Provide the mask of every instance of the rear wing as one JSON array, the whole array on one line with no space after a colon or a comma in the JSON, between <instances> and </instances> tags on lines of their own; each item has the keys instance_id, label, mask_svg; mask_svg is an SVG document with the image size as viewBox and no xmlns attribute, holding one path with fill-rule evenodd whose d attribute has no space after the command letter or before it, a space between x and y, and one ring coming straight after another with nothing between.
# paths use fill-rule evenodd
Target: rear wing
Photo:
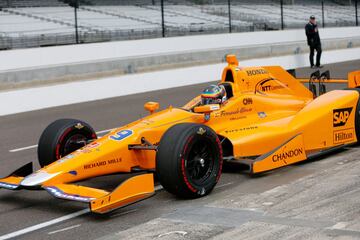
<instances>
[{"instance_id":1,"label":"rear wing","mask_svg":"<svg viewBox=\"0 0 360 240\"><path fill-rule=\"evenodd\" d=\"M310 81L314 82L318 82L320 81L324 83L338 83L342 84L347 83L349 88L353 88L360 87L360 70L356 71L350 72L348 74L348 79L344 79L330 78L330 74L328 78L322 78L322 76L326 74L323 73L329 72L327 71L322 73L324 74L318 74L318 78L313 78L312 76L316 75L319 71L313 72L310 77L311 78L298 78L296 79L303 83L307 83ZM295 70L293 69L287 71L292 74L295 78Z\"/></svg>"},{"instance_id":2,"label":"rear wing","mask_svg":"<svg viewBox=\"0 0 360 240\"><path fill-rule=\"evenodd\" d=\"M326 84L328 83L332 83L347 84L349 89L350 88L356 88L360 87L360 70L351 72L348 73L348 79L335 79L330 77L330 73L328 70L321 73L318 69L310 75L309 79L300 78L296 78L299 82L304 83L308 83L308 87L309 89L312 93L314 98L323 94L326 93ZM295 77L296 77L296 73L294 69L290 69L292 70L288 70L289 73ZM318 85L318 87L315 86Z\"/></svg>"}]
</instances>

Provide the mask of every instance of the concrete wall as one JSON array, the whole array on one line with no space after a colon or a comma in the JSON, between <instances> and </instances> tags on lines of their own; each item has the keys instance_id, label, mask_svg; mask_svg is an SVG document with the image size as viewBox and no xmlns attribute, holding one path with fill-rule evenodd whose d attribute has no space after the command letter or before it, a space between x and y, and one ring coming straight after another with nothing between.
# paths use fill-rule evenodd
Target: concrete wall
<instances>
[{"instance_id":1,"label":"concrete wall","mask_svg":"<svg viewBox=\"0 0 360 240\"><path fill-rule=\"evenodd\" d=\"M93 78L117 74L123 74L141 72L161 69L217 63L221 62L226 54L235 53L240 60L288 55L294 55L309 52L303 30L289 30L284 31L226 34L168 38L117 42L29 49L4 51L0 55L0 89L38 84L61 82ZM360 47L360 28L349 27L347 28L333 28L321 29L322 46L324 51Z\"/></svg>"}]
</instances>

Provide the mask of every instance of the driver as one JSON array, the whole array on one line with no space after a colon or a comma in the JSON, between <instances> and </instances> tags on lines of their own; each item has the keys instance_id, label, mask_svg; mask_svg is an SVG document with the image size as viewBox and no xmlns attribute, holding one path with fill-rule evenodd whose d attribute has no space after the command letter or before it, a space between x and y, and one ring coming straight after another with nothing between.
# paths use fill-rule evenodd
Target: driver
<instances>
[{"instance_id":1,"label":"driver","mask_svg":"<svg viewBox=\"0 0 360 240\"><path fill-rule=\"evenodd\" d=\"M224 86L220 85L210 85L210 86L204 89L201 95L201 105L218 104L223 104L227 99L226 92Z\"/></svg>"}]
</instances>

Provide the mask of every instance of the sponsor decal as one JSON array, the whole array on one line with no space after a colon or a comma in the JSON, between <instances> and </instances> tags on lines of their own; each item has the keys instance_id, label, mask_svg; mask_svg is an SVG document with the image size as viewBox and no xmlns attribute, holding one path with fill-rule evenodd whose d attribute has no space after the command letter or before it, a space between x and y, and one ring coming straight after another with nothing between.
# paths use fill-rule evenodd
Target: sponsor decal
<instances>
[{"instance_id":1,"label":"sponsor decal","mask_svg":"<svg viewBox=\"0 0 360 240\"><path fill-rule=\"evenodd\" d=\"M118 132L113 135L109 136L109 137L111 140L120 141L132 135L133 133L133 131L131 130L122 130Z\"/></svg>"},{"instance_id":2,"label":"sponsor decal","mask_svg":"<svg viewBox=\"0 0 360 240\"><path fill-rule=\"evenodd\" d=\"M334 109L333 112L333 127L337 127L344 126L346 124L349 117L351 113L353 108L351 106L350 108Z\"/></svg>"},{"instance_id":3,"label":"sponsor decal","mask_svg":"<svg viewBox=\"0 0 360 240\"><path fill-rule=\"evenodd\" d=\"M254 70L246 70L246 72L248 76L252 76L262 74L267 74L268 72L266 70L262 69L258 69Z\"/></svg>"},{"instance_id":4,"label":"sponsor decal","mask_svg":"<svg viewBox=\"0 0 360 240\"><path fill-rule=\"evenodd\" d=\"M249 127L245 127L237 129L233 129L225 130L225 133L235 133L237 132L246 131L258 129L258 126L251 126Z\"/></svg>"},{"instance_id":5,"label":"sponsor decal","mask_svg":"<svg viewBox=\"0 0 360 240\"><path fill-rule=\"evenodd\" d=\"M155 122L153 120L145 119L140 122L146 125L149 125Z\"/></svg>"},{"instance_id":6,"label":"sponsor decal","mask_svg":"<svg viewBox=\"0 0 360 240\"><path fill-rule=\"evenodd\" d=\"M91 153L92 152L91 149L87 149L85 146L85 148L77 150L76 152L79 153Z\"/></svg>"},{"instance_id":7,"label":"sponsor decal","mask_svg":"<svg viewBox=\"0 0 360 240\"><path fill-rule=\"evenodd\" d=\"M19 185L13 184L2 182L0 182L0 187L8 189L16 189L18 186Z\"/></svg>"},{"instance_id":8,"label":"sponsor decal","mask_svg":"<svg viewBox=\"0 0 360 240\"><path fill-rule=\"evenodd\" d=\"M122 158L114 158L116 159L112 159L107 161L109 165L110 164L114 164L122 162Z\"/></svg>"},{"instance_id":9,"label":"sponsor decal","mask_svg":"<svg viewBox=\"0 0 360 240\"><path fill-rule=\"evenodd\" d=\"M62 163L66 161L75 157L75 155L71 154L68 155L58 160L57 159L57 163Z\"/></svg>"},{"instance_id":10,"label":"sponsor decal","mask_svg":"<svg viewBox=\"0 0 360 240\"><path fill-rule=\"evenodd\" d=\"M72 194L68 194L62 191L56 187L45 187L45 191L46 189L48 192L56 197L65 199L77 201L84 202L89 202L94 199L95 198L93 198L82 196Z\"/></svg>"},{"instance_id":11,"label":"sponsor decal","mask_svg":"<svg viewBox=\"0 0 360 240\"><path fill-rule=\"evenodd\" d=\"M85 146L85 148L91 149L99 147L101 144L97 142L93 142Z\"/></svg>"},{"instance_id":12,"label":"sponsor decal","mask_svg":"<svg viewBox=\"0 0 360 240\"><path fill-rule=\"evenodd\" d=\"M258 116L261 118L263 118L267 117L266 113L264 112L258 112Z\"/></svg>"},{"instance_id":13,"label":"sponsor decal","mask_svg":"<svg viewBox=\"0 0 360 240\"><path fill-rule=\"evenodd\" d=\"M271 79L265 79L261 82L259 84L258 91L267 92L273 91L286 88L287 86L287 85L275 79L269 78Z\"/></svg>"},{"instance_id":14,"label":"sponsor decal","mask_svg":"<svg viewBox=\"0 0 360 240\"><path fill-rule=\"evenodd\" d=\"M252 108L251 108L241 107L243 108L239 108L233 111L225 111L225 110L215 113L215 117L225 117L234 115L244 113L253 111L252 110Z\"/></svg>"},{"instance_id":15,"label":"sponsor decal","mask_svg":"<svg viewBox=\"0 0 360 240\"><path fill-rule=\"evenodd\" d=\"M204 115L204 119L205 121L209 121L210 119L210 113L205 113Z\"/></svg>"},{"instance_id":16,"label":"sponsor decal","mask_svg":"<svg viewBox=\"0 0 360 240\"><path fill-rule=\"evenodd\" d=\"M286 160L291 158L296 157L303 154L303 148L294 148L296 149L291 149L278 154L274 154L272 157L272 161L274 162L283 161L286 163Z\"/></svg>"},{"instance_id":17,"label":"sponsor decal","mask_svg":"<svg viewBox=\"0 0 360 240\"><path fill-rule=\"evenodd\" d=\"M243 104L245 105L249 105L254 103L253 102L252 98L244 98L243 100Z\"/></svg>"},{"instance_id":18,"label":"sponsor decal","mask_svg":"<svg viewBox=\"0 0 360 240\"><path fill-rule=\"evenodd\" d=\"M334 144L342 143L352 141L354 140L354 130L353 128L349 128L344 130L334 131L333 136L333 140Z\"/></svg>"},{"instance_id":19,"label":"sponsor decal","mask_svg":"<svg viewBox=\"0 0 360 240\"><path fill-rule=\"evenodd\" d=\"M84 127L81 123L77 123L74 127L80 130L81 129Z\"/></svg>"},{"instance_id":20,"label":"sponsor decal","mask_svg":"<svg viewBox=\"0 0 360 240\"><path fill-rule=\"evenodd\" d=\"M261 90L265 92L272 91L285 88L284 86L280 85L276 86L268 85L263 85L265 86L261 86Z\"/></svg>"},{"instance_id":21,"label":"sponsor decal","mask_svg":"<svg viewBox=\"0 0 360 240\"><path fill-rule=\"evenodd\" d=\"M106 161L99 161L101 162L97 162L84 165L84 169L87 170L85 169L89 169L97 167L105 166L107 163Z\"/></svg>"},{"instance_id":22,"label":"sponsor decal","mask_svg":"<svg viewBox=\"0 0 360 240\"><path fill-rule=\"evenodd\" d=\"M90 153L95 149L97 150L95 151L100 151L99 148L101 145L101 143L97 142L93 142L89 144L84 146L83 148L76 150L77 151L73 154L84 153Z\"/></svg>"},{"instance_id":23,"label":"sponsor decal","mask_svg":"<svg viewBox=\"0 0 360 240\"><path fill-rule=\"evenodd\" d=\"M204 128L200 127L198 131L197 130L197 134L202 135L207 132L206 131Z\"/></svg>"},{"instance_id":24,"label":"sponsor decal","mask_svg":"<svg viewBox=\"0 0 360 240\"><path fill-rule=\"evenodd\" d=\"M243 119L248 118L245 116L234 116L236 117L231 117L229 120L231 121Z\"/></svg>"},{"instance_id":25,"label":"sponsor decal","mask_svg":"<svg viewBox=\"0 0 360 240\"><path fill-rule=\"evenodd\" d=\"M77 171L72 170L74 171L69 171L68 173L75 176L77 175Z\"/></svg>"},{"instance_id":26,"label":"sponsor decal","mask_svg":"<svg viewBox=\"0 0 360 240\"><path fill-rule=\"evenodd\" d=\"M107 160L92 163L88 164L85 164L83 168L85 169L83 170L88 170L93 168L102 167L108 165L120 163L122 162L122 158L113 158L115 159L111 159L106 161Z\"/></svg>"},{"instance_id":27,"label":"sponsor decal","mask_svg":"<svg viewBox=\"0 0 360 240\"><path fill-rule=\"evenodd\" d=\"M221 107L217 104L212 104L214 105L210 105L210 110L215 111L215 110L219 110L220 108Z\"/></svg>"}]
</instances>

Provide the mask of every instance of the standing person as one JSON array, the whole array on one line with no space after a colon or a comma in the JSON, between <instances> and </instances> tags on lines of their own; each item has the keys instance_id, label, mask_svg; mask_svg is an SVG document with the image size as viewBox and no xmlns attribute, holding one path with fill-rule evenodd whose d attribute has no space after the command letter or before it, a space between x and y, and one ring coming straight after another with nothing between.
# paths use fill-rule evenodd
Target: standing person
<instances>
[{"instance_id":1,"label":"standing person","mask_svg":"<svg viewBox=\"0 0 360 240\"><path fill-rule=\"evenodd\" d=\"M322 51L320 38L316 21L315 16L311 15L309 21L305 27L305 31L306 33L308 46L310 47L310 54L309 56L311 68L320 68L324 67L320 64L321 56ZM314 53L315 49L317 53L316 56L316 65L314 65Z\"/></svg>"}]
</instances>

